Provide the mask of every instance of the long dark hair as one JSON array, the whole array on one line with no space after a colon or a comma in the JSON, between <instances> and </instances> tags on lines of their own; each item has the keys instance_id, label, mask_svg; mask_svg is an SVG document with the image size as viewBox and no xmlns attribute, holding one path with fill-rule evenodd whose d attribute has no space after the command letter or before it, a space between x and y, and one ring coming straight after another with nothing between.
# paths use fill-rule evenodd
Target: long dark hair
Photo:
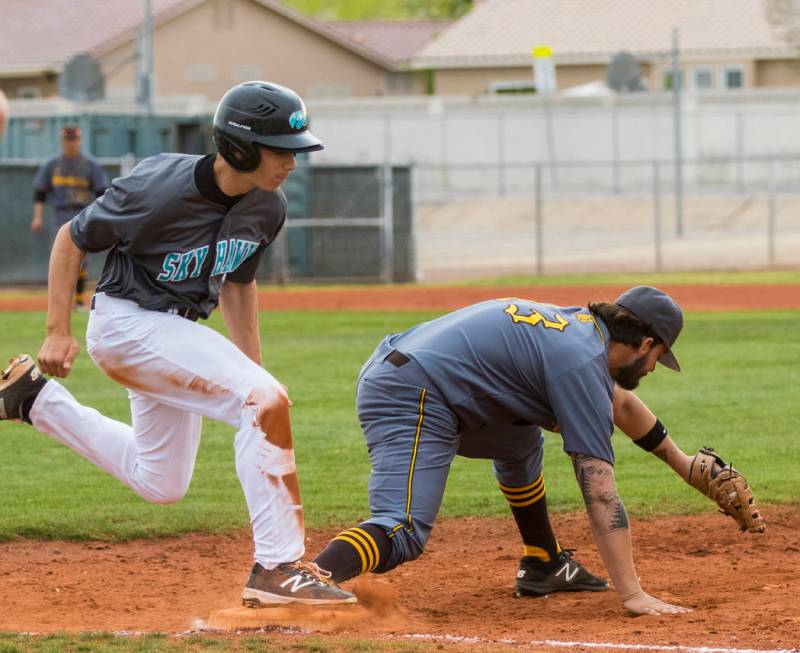
<instances>
[{"instance_id":1,"label":"long dark hair","mask_svg":"<svg viewBox=\"0 0 800 653\"><path fill-rule=\"evenodd\" d=\"M643 338L652 337L656 345L662 343L661 339L654 333L648 325L622 306L613 303L599 302L590 302L588 306L589 311L604 322L608 329L612 340L637 347L641 345Z\"/></svg>"}]
</instances>

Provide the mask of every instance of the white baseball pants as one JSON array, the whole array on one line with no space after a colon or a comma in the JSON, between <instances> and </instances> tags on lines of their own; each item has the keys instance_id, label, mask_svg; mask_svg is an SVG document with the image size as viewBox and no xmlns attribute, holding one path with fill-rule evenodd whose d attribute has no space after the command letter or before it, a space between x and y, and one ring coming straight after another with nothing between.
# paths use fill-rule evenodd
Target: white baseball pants
<instances>
[{"instance_id":1,"label":"white baseball pants","mask_svg":"<svg viewBox=\"0 0 800 653\"><path fill-rule=\"evenodd\" d=\"M50 379L34 402L30 415L34 427L66 445L123 482L144 499L156 503L172 503L184 497L190 483L200 439L201 415L223 421L238 429L234 441L236 471L242 485L254 533L255 560L267 569L301 558L304 553L303 513L296 484L294 450L275 446L260 426L254 426L255 407L243 404L254 389L277 399L282 390L279 382L217 331L175 315L142 309L134 302L97 294L86 334L88 353L99 368L130 391L132 426L107 418L94 409L80 404L59 382Z\"/></svg>"}]
</instances>

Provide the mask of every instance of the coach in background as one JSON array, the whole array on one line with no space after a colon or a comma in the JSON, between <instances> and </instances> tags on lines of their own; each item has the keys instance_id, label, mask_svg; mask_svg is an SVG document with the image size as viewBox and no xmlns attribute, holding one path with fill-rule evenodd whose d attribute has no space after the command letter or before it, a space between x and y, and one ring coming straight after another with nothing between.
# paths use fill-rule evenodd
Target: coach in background
<instances>
[{"instance_id":1,"label":"coach in background","mask_svg":"<svg viewBox=\"0 0 800 653\"><path fill-rule=\"evenodd\" d=\"M108 179L99 164L91 157L81 152L81 133L78 125L65 125L61 131L61 154L51 158L40 167L35 177L34 212L31 224L31 230L35 235L43 230L43 215L45 202L49 201L54 212L48 224L51 246L59 229L104 193L108 185ZM75 304L78 311L85 309L86 264L84 258L75 289Z\"/></svg>"}]
</instances>

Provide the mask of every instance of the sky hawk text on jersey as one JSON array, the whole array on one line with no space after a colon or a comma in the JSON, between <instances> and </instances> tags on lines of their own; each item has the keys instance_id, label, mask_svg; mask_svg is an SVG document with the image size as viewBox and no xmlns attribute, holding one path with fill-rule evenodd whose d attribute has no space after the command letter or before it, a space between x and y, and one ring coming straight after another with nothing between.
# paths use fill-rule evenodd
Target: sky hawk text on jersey
<instances>
[{"instance_id":1,"label":"sky hawk text on jersey","mask_svg":"<svg viewBox=\"0 0 800 653\"><path fill-rule=\"evenodd\" d=\"M173 252L166 255L162 267L162 272L157 276L158 281L179 282L189 278L197 278L207 257L209 249L208 244L183 253ZM259 243L241 239L230 239L217 242L215 261L211 276L216 276L229 273L235 270L258 249ZM189 271L190 264L193 269Z\"/></svg>"}]
</instances>

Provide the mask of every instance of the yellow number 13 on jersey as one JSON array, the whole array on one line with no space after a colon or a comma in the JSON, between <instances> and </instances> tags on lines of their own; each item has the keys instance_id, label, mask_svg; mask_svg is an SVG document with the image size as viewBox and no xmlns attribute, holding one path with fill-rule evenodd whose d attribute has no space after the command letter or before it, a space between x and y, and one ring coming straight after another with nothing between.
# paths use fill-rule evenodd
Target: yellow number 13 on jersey
<instances>
[{"instance_id":1,"label":"yellow number 13 on jersey","mask_svg":"<svg viewBox=\"0 0 800 653\"><path fill-rule=\"evenodd\" d=\"M549 320L537 311L533 310L529 315L518 315L519 307L515 304L511 303L504 311L511 316L514 323L524 323L533 326L540 324L545 328L550 329L555 329L562 332L569 324L567 320L557 313L554 314L555 321Z\"/></svg>"}]
</instances>

